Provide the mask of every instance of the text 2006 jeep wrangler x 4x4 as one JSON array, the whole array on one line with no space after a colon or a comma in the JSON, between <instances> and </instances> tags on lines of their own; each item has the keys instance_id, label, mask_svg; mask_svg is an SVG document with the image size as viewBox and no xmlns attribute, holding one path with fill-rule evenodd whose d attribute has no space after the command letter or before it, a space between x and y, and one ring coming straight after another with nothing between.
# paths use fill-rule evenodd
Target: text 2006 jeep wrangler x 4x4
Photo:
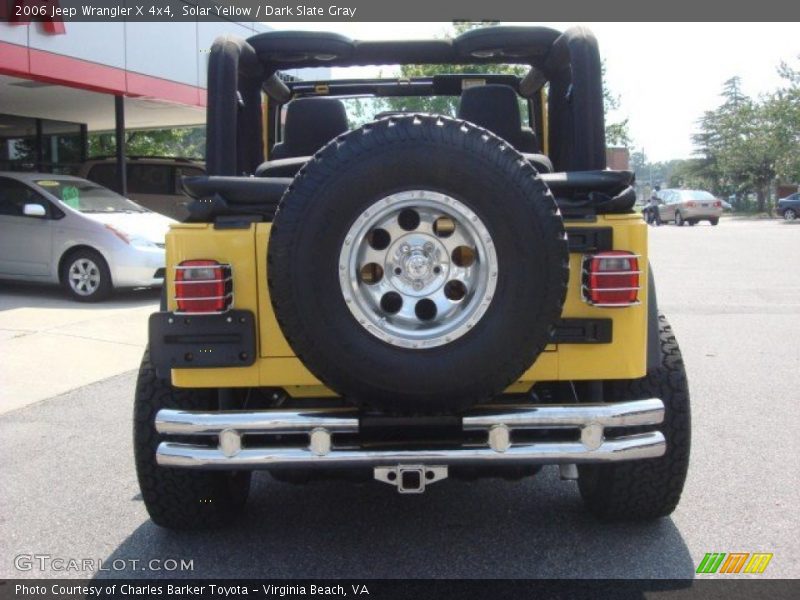
<instances>
[{"instance_id":1,"label":"text 2006 jeep wrangler x 4x4","mask_svg":"<svg viewBox=\"0 0 800 600\"><path fill-rule=\"evenodd\" d=\"M183 179L192 201L189 220L173 226L168 236L164 305L150 319L149 346L141 367L135 398L135 459L144 502L154 522L169 528L216 526L243 510L253 469L266 469L279 480L302 482L318 477L374 478L404 493L418 493L448 477L524 477L545 465L559 465L563 479L575 479L589 511L604 519L650 519L669 514L679 501L687 470L690 439L689 390L678 346L657 306L647 247L647 226L633 210L632 173L606 170L601 68L596 41L587 30L500 26L468 31L449 41L354 41L335 33L267 32L245 40L229 37L216 40L209 59L207 176ZM388 80L284 81L279 70L303 67L395 64L477 65L475 74ZM352 101L365 99L388 108L355 127ZM483 73L481 66L500 62L523 64L531 68L524 77ZM421 98L447 100L456 116L411 111Z\"/></svg>"}]
</instances>

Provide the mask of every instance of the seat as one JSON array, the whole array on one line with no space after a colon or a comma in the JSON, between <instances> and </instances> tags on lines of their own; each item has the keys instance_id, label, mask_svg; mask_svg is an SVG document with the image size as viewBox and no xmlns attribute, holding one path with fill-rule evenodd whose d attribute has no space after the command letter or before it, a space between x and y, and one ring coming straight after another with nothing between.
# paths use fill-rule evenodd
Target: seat
<instances>
[{"instance_id":1,"label":"seat","mask_svg":"<svg viewBox=\"0 0 800 600\"><path fill-rule=\"evenodd\" d=\"M458 118L469 121L494 133L505 140L521 153L541 172L553 172L553 165L547 156L538 153L539 149L538 141L534 132L528 128L522 127L517 93L510 86L497 84L470 87L462 92L457 113Z\"/></svg>"},{"instance_id":2,"label":"seat","mask_svg":"<svg viewBox=\"0 0 800 600\"><path fill-rule=\"evenodd\" d=\"M290 102L287 107L284 130L283 140L274 145L271 155L271 159L282 159L293 157L311 156L331 140L349 129L344 105L341 101L329 98L300 98Z\"/></svg>"}]
</instances>

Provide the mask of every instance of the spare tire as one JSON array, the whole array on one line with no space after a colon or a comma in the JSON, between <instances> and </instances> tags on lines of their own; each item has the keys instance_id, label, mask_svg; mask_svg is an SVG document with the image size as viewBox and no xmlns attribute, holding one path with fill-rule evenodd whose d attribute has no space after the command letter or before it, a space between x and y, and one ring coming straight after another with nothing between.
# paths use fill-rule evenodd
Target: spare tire
<instances>
[{"instance_id":1,"label":"spare tire","mask_svg":"<svg viewBox=\"0 0 800 600\"><path fill-rule=\"evenodd\" d=\"M272 227L268 253L268 283L275 313L286 339L307 368L326 385L357 405L394 413L440 413L460 410L500 393L529 367L547 344L565 298L568 270L568 252L563 222L553 197L528 161L500 138L467 122L437 116L411 115L376 121L332 140L300 171L282 199Z\"/></svg>"}]
</instances>

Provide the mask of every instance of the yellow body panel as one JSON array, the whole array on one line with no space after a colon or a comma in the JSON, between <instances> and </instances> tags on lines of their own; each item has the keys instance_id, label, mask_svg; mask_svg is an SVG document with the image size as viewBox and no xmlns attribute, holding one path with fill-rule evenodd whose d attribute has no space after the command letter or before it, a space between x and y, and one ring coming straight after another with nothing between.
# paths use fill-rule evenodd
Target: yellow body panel
<instances>
[{"instance_id":1,"label":"yellow body panel","mask_svg":"<svg viewBox=\"0 0 800 600\"><path fill-rule=\"evenodd\" d=\"M173 384L179 387L282 387L293 396L304 397L335 396L333 392L324 387L295 356L280 330L271 305L267 283L267 249L271 224L259 223L244 229L215 229L209 224L175 224L167 237L167 270L168 308L174 311L173 284L173 267L185 259L214 259L232 266L235 308L253 311L256 317L258 358L253 366L215 369L172 369ZM613 341L608 344L568 344L550 345L507 392L526 391L536 381L615 379L631 379L644 376L646 368L647 322L647 227L638 215L600 215L594 222L568 223L569 228L613 226L614 249L630 251L640 255L640 305L623 308L601 308L590 306L581 299L581 254L571 254L569 290L562 315L566 318L613 318Z\"/></svg>"}]
</instances>

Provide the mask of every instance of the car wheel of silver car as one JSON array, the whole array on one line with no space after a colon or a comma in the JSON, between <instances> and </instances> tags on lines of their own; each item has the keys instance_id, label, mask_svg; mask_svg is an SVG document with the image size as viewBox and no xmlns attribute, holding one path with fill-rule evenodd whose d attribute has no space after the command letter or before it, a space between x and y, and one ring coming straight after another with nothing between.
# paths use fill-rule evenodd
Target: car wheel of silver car
<instances>
[{"instance_id":1,"label":"car wheel of silver car","mask_svg":"<svg viewBox=\"0 0 800 600\"><path fill-rule=\"evenodd\" d=\"M784 219L787 221L794 221L797 217L797 215L794 209L787 209L784 213Z\"/></svg>"},{"instance_id":2,"label":"car wheel of silver car","mask_svg":"<svg viewBox=\"0 0 800 600\"><path fill-rule=\"evenodd\" d=\"M81 249L71 253L62 261L61 278L62 284L74 299L85 302L92 302L104 299L111 293L112 288L110 271L106 262L98 252L88 249Z\"/></svg>"}]
</instances>

